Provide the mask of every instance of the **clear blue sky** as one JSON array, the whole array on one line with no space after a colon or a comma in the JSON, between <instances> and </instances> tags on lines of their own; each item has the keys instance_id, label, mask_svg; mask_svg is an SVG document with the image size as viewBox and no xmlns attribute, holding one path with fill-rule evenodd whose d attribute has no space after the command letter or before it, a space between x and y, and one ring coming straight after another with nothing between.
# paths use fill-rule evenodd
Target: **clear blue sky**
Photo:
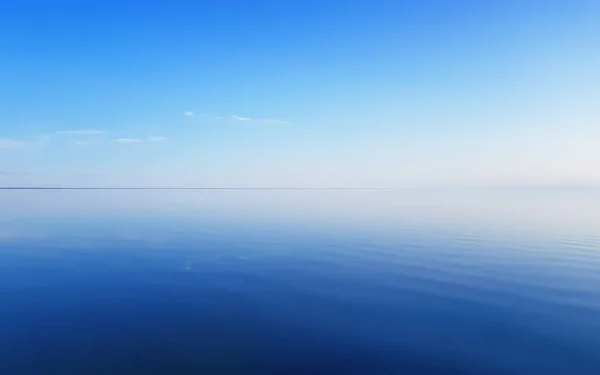
<instances>
[{"instance_id":1,"label":"clear blue sky","mask_svg":"<svg viewBox=\"0 0 600 375\"><path fill-rule=\"evenodd\" d=\"M346 1L334 0L210 1L46 1L8 0L0 2L0 185L141 186L429 186L600 183L600 2L591 0L480 0Z\"/></svg>"}]
</instances>

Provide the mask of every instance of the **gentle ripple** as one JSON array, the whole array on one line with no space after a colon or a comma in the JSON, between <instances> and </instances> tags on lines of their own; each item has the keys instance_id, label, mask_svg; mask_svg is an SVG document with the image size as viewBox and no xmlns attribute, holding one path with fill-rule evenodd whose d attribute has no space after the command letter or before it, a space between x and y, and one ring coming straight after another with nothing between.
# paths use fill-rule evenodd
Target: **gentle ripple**
<instances>
[{"instance_id":1,"label":"gentle ripple","mask_svg":"<svg viewBox=\"0 0 600 375\"><path fill-rule=\"evenodd\" d=\"M538 192L518 192L370 191L200 192L1 192L0 202L6 208L0 218L0 374L7 374L362 374L600 374L600 193Z\"/></svg>"}]
</instances>

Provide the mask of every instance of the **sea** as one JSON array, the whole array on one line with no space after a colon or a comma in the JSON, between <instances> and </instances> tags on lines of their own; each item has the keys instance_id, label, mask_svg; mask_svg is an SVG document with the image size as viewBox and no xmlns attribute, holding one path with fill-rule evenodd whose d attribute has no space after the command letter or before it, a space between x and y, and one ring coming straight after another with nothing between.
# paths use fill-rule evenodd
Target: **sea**
<instances>
[{"instance_id":1,"label":"sea","mask_svg":"<svg viewBox=\"0 0 600 375\"><path fill-rule=\"evenodd\" d=\"M600 188L530 188L428 189L334 189L0 190L0 375L303 374L482 374L600 375Z\"/></svg>"}]
</instances>

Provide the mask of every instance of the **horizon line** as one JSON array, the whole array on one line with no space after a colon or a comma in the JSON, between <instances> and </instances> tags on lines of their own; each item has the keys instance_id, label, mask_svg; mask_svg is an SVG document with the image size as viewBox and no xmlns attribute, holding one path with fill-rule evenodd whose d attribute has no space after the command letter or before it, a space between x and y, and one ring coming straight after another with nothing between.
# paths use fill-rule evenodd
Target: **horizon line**
<instances>
[{"instance_id":1,"label":"horizon line","mask_svg":"<svg viewBox=\"0 0 600 375\"><path fill-rule=\"evenodd\" d=\"M528 188L600 188L599 184L576 184L574 185L487 185L465 186L416 186L394 187L83 187L39 186L0 186L0 190L399 190L422 189L484 189L495 188L499 189Z\"/></svg>"},{"instance_id":2,"label":"horizon line","mask_svg":"<svg viewBox=\"0 0 600 375\"><path fill-rule=\"evenodd\" d=\"M0 187L0 190L386 190L409 189L414 187L60 187L56 186L42 187L19 186L15 187Z\"/></svg>"}]
</instances>

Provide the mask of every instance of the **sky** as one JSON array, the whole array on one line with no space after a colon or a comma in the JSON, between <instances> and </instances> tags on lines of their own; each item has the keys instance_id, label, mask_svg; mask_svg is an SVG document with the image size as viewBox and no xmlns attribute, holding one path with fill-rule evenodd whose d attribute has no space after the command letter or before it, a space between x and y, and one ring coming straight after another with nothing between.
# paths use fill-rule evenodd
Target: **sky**
<instances>
[{"instance_id":1,"label":"sky","mask_svg":"<svg viewBox=\"0 0 600 375\"><path fill-rule=\"evenodd\" d=\"M414 0L164 1L103 0L77 1L6 0L0 3L0 186L145 187L412 187L600 184L600 4L593 0Z\"/></svg>"}]
</instances>

